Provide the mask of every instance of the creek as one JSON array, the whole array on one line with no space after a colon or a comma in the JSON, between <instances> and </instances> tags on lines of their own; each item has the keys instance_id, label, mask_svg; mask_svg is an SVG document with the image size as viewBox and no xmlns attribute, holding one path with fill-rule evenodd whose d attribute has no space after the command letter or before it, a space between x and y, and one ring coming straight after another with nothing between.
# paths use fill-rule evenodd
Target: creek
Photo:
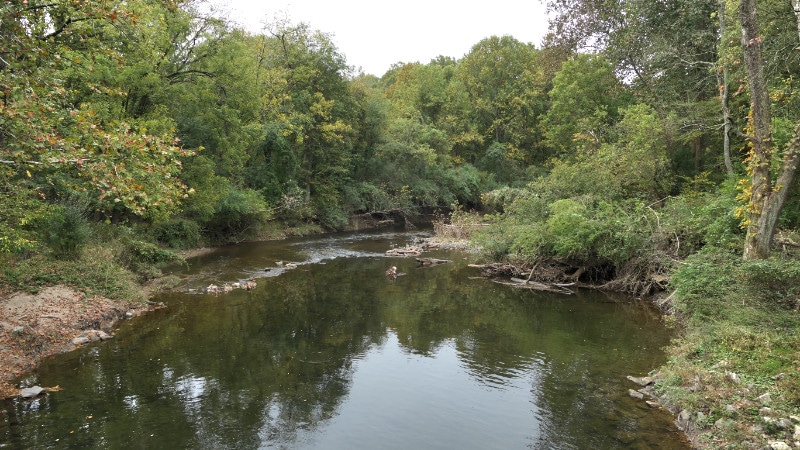
<instances>
[{"instance_id":1,"label":"creek","mask_svg":"<svg viewBox=\"0 0 800 450\"><path fill-rule=\"evenodd\" d=\"M531 448L542 449L689 448L668 414L629 396L627 375L642 376L665 362L662 349L671 337L658 312L647 303L626 296L590 291L567 295L544 293L500 285L480 278L478 269L468 267L479 256L441 249L424 255L453 261L433 267L419 267L414 258L385 257L386 249L408 245L426 232L374 232L233 245L189 261L189 266L170 269L184 280L179 290L154 297L169 307L125 322L114 339L51 358L22 381L62 389L31 400L6 402L0 425L0 448L140 448L245 449L268 448L334 449L502 449ZM191 293L212 283L220 285L256 276L257 288L214 295ZM392 265L407 275L389 280L383 273Z\"/></svg>"}]
</instances>

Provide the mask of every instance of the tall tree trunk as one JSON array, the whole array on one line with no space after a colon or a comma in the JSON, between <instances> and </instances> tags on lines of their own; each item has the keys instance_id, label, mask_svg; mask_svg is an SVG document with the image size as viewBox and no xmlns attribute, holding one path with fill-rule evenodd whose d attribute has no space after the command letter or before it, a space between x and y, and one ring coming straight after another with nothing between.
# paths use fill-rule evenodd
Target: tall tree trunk
<instances>
[{"instance_id":1,"label":"tall tree trunk","mask_svg":"<svg viewBox=\"0 0 800 450\"><path fill-rule=\"evenodd\" d=\"M731 156L730 145L730 135L732 122L729 104L729 79L727 65L723 63L719 69L715 71L717 76L717 82L720 87L720 97L723 116L723 156L727 175L731 180L735 175ZM718 13L720 30L719 31L720 38L725 35L726 23L726 0L720 0ZM795 1L800 2L800 0Z\"/></svg>"},{"instance_id":2,"label":"tall tree trunk","mask_svg":"<svg viewBox=\"0 0 800 450\"><path fill-rule=\"evenodd\" d=\"M742 26L742 44L750 91L753 135L749 138L751 146L751 157L750 166L752 173L752 190L750 198L748 216L749 221L745 243L744 256L745 260L763 259L768 257L779 217L796 176L797 166L800 161L800 123L796 129L794 137L786 148L775 184L773 186L771 165L772 159L771 114L768 93L764 73L762 54L756 12L756 0L740 0L739 13ZM800 38L800 0L791 0L798 19L798 35Z\"/></svg>"}]
</instances>

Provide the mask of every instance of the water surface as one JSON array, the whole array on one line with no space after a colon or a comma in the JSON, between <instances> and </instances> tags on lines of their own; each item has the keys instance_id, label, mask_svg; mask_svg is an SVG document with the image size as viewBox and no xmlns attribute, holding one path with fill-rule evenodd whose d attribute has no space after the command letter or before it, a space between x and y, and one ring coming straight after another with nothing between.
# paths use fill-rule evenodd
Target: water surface
<instances>
[{"instance_id":1,"label":"water surface","mask_svg":"<svg viewBox=\"0 0 800 450\"><path fill-rule=\"evenodd\" d=\"M670 338L657 313L644 303L596 292L583 292L570 296L538 293L495 284L479 278L477 269L466 267L476 256L442 250L425 255L454 260L447 265L419 268L414 258L387 258L383 254L389 247L406 245L419 236L408 232L340 235L290 241L241 244L192 260L189 268L175 269L185 280L180 292L159 295L170 307L126 323L112 340L48 360L37 372L26 377L24 383L63 388L33 401L6 402L0 417L0 444L13 448L143 448L254 449L258 448L371 449L490 449L687 448L667 415L629 397L627 375L644 375L665 361L661 349ZM221 284L252 276L259 277L257 289L216 296L187 293L212 283ZM383 273L392 264L407 275L389 281ZM297 263L297 269L285 269L288 262Z\"/></svg>"}]
</instances>

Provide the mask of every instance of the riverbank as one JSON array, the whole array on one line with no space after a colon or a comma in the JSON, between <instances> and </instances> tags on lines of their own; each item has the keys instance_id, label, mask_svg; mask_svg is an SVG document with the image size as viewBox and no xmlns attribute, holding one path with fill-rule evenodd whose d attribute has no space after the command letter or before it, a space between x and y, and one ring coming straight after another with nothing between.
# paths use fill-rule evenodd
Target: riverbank
<instances>
[{"instance_id":1,"label":"riverbank","mask_svg":"<svg viewBox=\"0 0 800 450\"><path fill-rule=\"evenodd\" d=\"M160 306L151 304L138 304L112 300L96 295L88 295L72 287L57 285L43 288L36 293L17 292L0 297L0 398L15 397L21 389L11 384L12 380L36 368L42 360L54 355L74 350L92 341L111 338L120 320L133 317Z\"/></svg>"}]
</instances>

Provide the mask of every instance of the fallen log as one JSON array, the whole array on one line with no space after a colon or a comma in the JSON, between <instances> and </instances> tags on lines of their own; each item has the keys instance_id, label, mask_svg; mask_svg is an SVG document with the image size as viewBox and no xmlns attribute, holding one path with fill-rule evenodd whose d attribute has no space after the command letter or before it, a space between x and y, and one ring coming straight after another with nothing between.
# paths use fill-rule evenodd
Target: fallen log
<instances>
[{"instance_id":1,"label":"fallen log","mask_svg":"<svg viewBox=\"0 0 800 450\"><path fill-rule=\"evenodd\" d=\"M480 265L474 264L469 264L469 267L477 268L481 269L483 275L487 277L504 276L518 276L522 275L521 269L519 267L506 263L493 263L489 264Z\"/></svg>"},{"instance_id":2,"label":"fallen log","mask_svg":"<svg viewBox=\"0 0 800 450\"><path fill-rule=\"evenodd\" d=\"M416 246L411 246L403 248L398 248L390 249L384 253L388 256L400 256L404 257L409 256L420 256L423 252L423 248Z\"/></svg>"},{"instance_id":3,"label":"fallen log","mask_svg":"<svg viewBox=\"0 0 800 450\"><path fill-rule=\"evenodd\" d=\"M547 284L539 282L526 280L513 277L509 281L499 280L491 280L496 283L514 287L520 287L540 291L558 293L571 295L571 294L575 293L564 285L554 284Z\"/></svg>"},{"instance_id":4,"label":"fallen log","mask_svg":"<svg viewBox=\"0 0 800 450\"><path fill-rule=\"evenodd\" d=\"M442 264L452 262L451 260L440 259L432 258L416 258L416 261L422 266L430 266Z\"/></svg>"}]
</instances>

